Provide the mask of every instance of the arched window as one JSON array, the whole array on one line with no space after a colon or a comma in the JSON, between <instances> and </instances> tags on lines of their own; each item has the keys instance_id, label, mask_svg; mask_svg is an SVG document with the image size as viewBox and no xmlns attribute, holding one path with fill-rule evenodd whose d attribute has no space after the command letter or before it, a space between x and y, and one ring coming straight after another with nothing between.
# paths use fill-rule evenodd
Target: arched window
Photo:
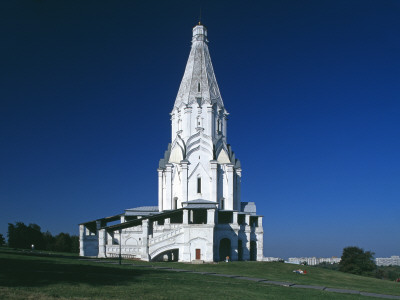
<instances>
[{"instance_id":1,"label":"arched window","mask_svg":"<svg viewBox=\"0 0 400 300\"><path fill-rule=\"evenodd\" d=\"M198 84L198 92L200 92L200 81Z\"/></svg>"},{"instance_id":2,"label":"arched window","mask_svg":"<svg viewBox=\"0 0 400 300\"><path fill-rule=\"evenodd\" d=\"M197 180L197 193L201 193L201 177L198 177Z\"/></svg>"},{"instance_id":3,"label":"arched window","mask_svg":"<svg viewBox=\"0 0 400 300\"><path fill-rule=\"evenodd\" d=\"M174 209L178 209L178 197L174 197L173 208Z\"/></svg>"}]
</instances>

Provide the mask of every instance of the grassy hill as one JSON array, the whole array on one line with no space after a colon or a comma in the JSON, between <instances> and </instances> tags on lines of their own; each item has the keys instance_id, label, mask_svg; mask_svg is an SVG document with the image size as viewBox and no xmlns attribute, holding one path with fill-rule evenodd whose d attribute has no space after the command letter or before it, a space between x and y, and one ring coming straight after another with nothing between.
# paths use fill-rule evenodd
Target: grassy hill
<instances>
[{"instance_id":1,"label":"grassy hill","mask_svg":"<svg viewBox=\"0 0 400 300\"><path fill-rule=\"evenodd\" d=\"M265 278L269 280L280 281L285 281L297 284L316 285L334 288L339 288L350 289L368 292L397 295L400 295L400 283L361 276L345 273L333 270L325 269L309 266L303 266L273 262L242 262L224 263L223 262L216 264L209 264L197 265L178 263L158 263L163 266L168 265L172 267L192 270L195 271L204 271L261 278ZM307 271L307 275L293 274L293 270L300 268ZM151 263L152 265L156 265L157 263Z\"/></svg>"},{"instance_id":2,"label":"grassy hill","mask_svg":"<svg viewBox=\"0 0 400 300\"><path fill-rule=\"evenodd\" d=\"M28 252L13 251L0 247L0 299L134 299L276 299L374 299L358 295L340 294L323 291L299 289L270 285L261 283L206 275L173 272L129 265L120 265L105 264L79 260L77 256L71 255L33 255ZM295 266L278 263L267 263L245 262L196 265L177 263L149 263L124 261L142 265L158 265L176 268L231 274L285 281L294 283L309 284L354 289L378 293L400 295L400 285L393 282L345 274L339 272L309 267L305 268L310 272L306 275L299 275L292 272Z\"/></svg>"}]
</instances>

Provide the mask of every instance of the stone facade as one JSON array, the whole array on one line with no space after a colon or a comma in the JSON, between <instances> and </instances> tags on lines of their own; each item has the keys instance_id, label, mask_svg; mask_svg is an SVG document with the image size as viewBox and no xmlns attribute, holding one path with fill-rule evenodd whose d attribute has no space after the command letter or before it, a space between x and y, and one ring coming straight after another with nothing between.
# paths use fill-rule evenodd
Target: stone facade
<instances>
[{"instance_id":1,"label":"stone facade","mask_svg":"<svg viewBox=\"0 0 400 300\"><path fill-rule=\"evenodd\" d=\"M228 256L233 260L263 260L263 237L262 216L257 215L254 202L241 202L240 194L241 184L241 165L227 141L227 112L224 106L215 76L208 48L207 29L201 23L193 28L192 45L186 67L171 114L171 142L159 163L158 172L158 206L141 207L130 209L119 215L80 224L80 256L110 257L119 255L144 260L171 260L189 262L197 260L207 262L223 260ZM116 221L120 222L115 225L109 224Z\"/></svg>"}]
</instances>

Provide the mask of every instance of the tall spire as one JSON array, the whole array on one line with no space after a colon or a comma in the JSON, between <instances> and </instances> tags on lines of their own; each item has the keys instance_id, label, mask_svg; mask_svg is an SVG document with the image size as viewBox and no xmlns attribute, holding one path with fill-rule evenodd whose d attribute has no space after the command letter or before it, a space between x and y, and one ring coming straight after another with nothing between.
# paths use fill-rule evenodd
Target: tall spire
<instances>
[{"instance_id":1,"label":"tall spire","mask_svg":"<svg viewBox=\"0 0 400 300\"><path fill-rule=\"evenodd\" d=\"M174 107L179 108L183 105L189 105L201 101L201 103L208 103L212 105L216 103L221 108L223 108L223 103L215 76L208 48L207 30L204 25L199 24L193 28L192 43L191 49L182 80L179 89L175 102Z\"/></svg>"}]
</instances>

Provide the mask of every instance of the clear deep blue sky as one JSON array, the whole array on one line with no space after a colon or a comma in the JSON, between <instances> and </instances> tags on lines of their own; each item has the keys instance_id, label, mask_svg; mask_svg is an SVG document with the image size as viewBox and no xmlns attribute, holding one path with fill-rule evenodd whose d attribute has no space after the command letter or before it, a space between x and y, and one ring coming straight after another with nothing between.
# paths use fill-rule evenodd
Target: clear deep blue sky
<instances>
[{"instance_id":1,"label":"clear deep blue sky","mask_svg":"<svg viewBox=\"0 0 400 300\"><path fill-rule=\"evenodd\" d=\"M264 215L264 255L269 256L340 256L343 247L353 245L374 251L378 257L400 254L400 120L400 0L292 1L202 1L202 21L208 28L210 54L225 105L230 115L228 126L228 141L243 165L242 200L256 202L259 215ZM78 223L121 213L124 209L144 205L157 205L157 167L170 139L170 122L169 117L190 51L192 28L198 21L200 1L2 1L0 5L0 233L6 234L8 222L36 223L53 233L66 232L78 235Z\"/></svg>"}]
</instances>

